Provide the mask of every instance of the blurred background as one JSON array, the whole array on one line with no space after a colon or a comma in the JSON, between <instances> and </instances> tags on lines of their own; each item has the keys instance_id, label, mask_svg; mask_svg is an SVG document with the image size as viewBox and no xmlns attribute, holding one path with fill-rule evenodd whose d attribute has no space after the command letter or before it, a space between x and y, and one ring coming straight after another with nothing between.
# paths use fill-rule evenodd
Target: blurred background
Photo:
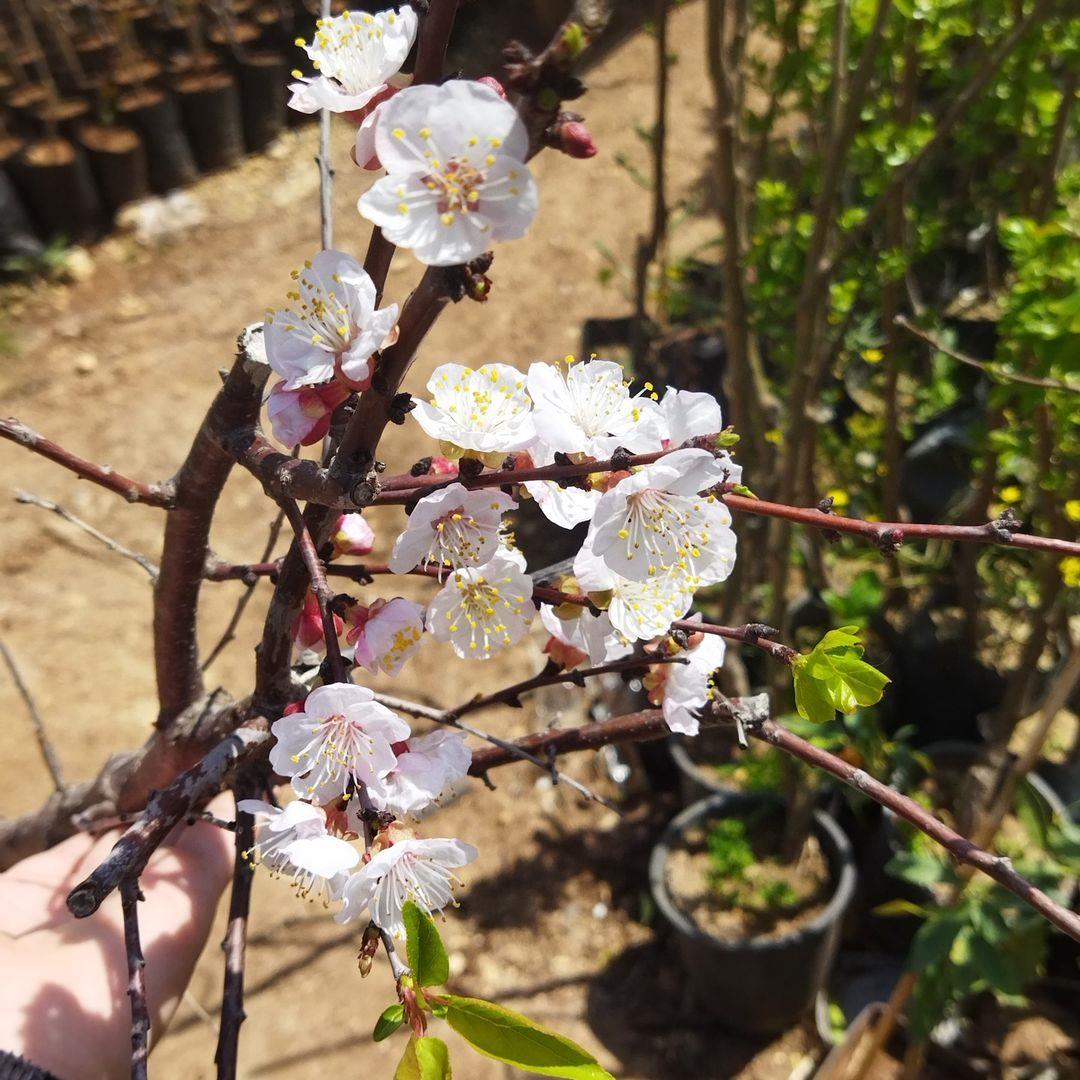
<instances>
[{"instance_id":1,"label":"blurred background","mask_svg":"<svg viewBox=\"0 0 1080 1080\"><path fill-rule=\"evenodd\" d=\"M582 72L589 94L577 102L600 152L584 162L547 150L533 162L542 202L528 239L497 249L490 302L455 306L434 328L406 385L416 394L438 363L528 362L594 352L623 361L640 380L715 393L738 434L745 483L756 495L885 522L990 523L1073 539L1080 533L1080 186L1076 109L1080 22L1065 0L694 0L620 3ZM580 1041L620 1078L830 1076L907 966L921 971L901 1026L866 1076L1080 1077L1078 952L981 880L972 882L877 809L758 748L743 753L722 735L569 758L566 770L616 802L620 813L586 802L525 764L499 772L494 793L475 784L421 829L479 846L460 907L443 922L456 991L496 999ZM318 247L317 125L285 108L286 84L315 18L302 4L217 0L0 0L0 398L4 409L83 455L144 479L172 474L231 359L238 330L281 302L291 271ZM729 647L720 685L728 693L770 690L777 717L1003 851L1064 901L1074 900L1080 848L1072 817L1080 801L1079 558L989 546L923 542L882 546L742 515L735 576L698 598L714 622L766 621L803 651L837 627L858 627L869 660L892 679L882 701L812 725L796 713L787 670L772 671L759 651ZM142 743L156 709L150 651L150 575L50 509L57 504L133 552L159 556L162 513L125 503L3 442L0 634L23 673L70 780L92 776L109 753ZM357 934L297 902L284 884L260 875L255 890L243 1076L317 1077L334 1068L391 1075L400 1043L372 1044L369 1031L392 990L385 970L362 982L352 966ZM496 74L507 39L541 49L568 13L565 0L463 2L447 70ZM442 706L534 673L545 637L537 624L535 645L470 668L434 644L384 690ZM210 947L154 1063L161 1076L207 1077L220 999L220 954ZM484 719L502 737L634 710L645 701L640 683L615 680L588 693L556 687ZM258 559L274 512L253 479L234 474L215 523L214 550L230 562ZM0 814L37 807L52 788L7 672L0 693L11 736ZM354 203L373 178L350 163L351 126L334 118L336 246L360 256L368 236ZM248 692L267 584L206 676L238 696ZM579 546L525 505L514 526L532 568L556 562ZM234 581L204 587L202 646L209 655L246 586ZM381 455L396 472L431 450L414 425L391 429ZM481 1080L512 1073L455 1045L455 1068ZM420 273L402 254L391 267L387 293L400 304ZM400 528L400 510L371 511L383 558ZM400 591L421 600L424 584L403 580Z\"/></svg>"}]
</instances>

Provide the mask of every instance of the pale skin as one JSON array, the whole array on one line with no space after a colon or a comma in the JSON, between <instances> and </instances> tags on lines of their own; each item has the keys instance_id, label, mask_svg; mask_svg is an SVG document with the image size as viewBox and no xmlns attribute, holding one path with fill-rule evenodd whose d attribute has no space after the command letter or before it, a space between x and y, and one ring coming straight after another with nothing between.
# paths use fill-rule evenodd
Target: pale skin
<instances>
[{"instance_id":1,"label":"pale skin","mask_svg":"<svg viewBox=\"0 0 1080 1080\"><path fill-rule=\"evenodd\" d=\"M68 891L104 859L119 834L113 831L97 838L81 833L0 873L0 969L7 976L0 981L0 1049L18 1053L64 1080L110 1080L130 1074L130 1012L120 899L115 891L92 917L76 921L63 904ZM151 1047L159 1041L186 987L210 931L218 901L233 872L234 836L230 831L202 822L180 826L153 856L139 882L146 899L138 906L148 1003L151 1014ZM221 795L207 808L218 816L232 816L232 799Z\"/></svg>"}]
</instances>

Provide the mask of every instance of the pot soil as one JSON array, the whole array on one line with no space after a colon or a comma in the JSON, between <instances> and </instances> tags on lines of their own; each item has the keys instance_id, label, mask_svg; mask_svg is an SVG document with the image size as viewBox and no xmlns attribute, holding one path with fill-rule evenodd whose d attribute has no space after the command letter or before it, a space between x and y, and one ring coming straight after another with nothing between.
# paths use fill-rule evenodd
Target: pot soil
<instances>
[{"instance_id":1,"label":"pot soil","mask_svg":"<svg viewBox=\"0 0 1080 1080\"><path fill-rule=\"evenodd\" d=\"M77 137L78 128L89 112L89 105L83 100L76 98L67 98L54 102L49 102L36 109L34 114L39 126L44 128L47 133L58 131L68 139Z\"/></svg>"},{"instance_id":2,"label":"pot soil","mask_svg":"<svg viewBox=\"0 0 1080 1080\"><path fill-rule=\"evenodd\" d=\"M192 151L180 123L179 112L171 96L159 89L147 88L122 96L118 103L118 111L121 117L136 129L142 137L148 166L149 186L155 192L161 194L189 184L197 178L198 172Z\"/></svg>"},{"instance_id":3,"label":"pot soil","mask_svg":"<svg viewBox=\"0 0 1080 1080\"><path fill-rule=\"evenodd\" d=\"M654 900L674 932L689 984L700 1010L731 1029L760 1036L783 1031L811 1009L828 976L837 947L842 917L855 891L856 875L849 842L834 821L820 810L815 812L814 827L800 860L792 867L782 867L762 857L779 836L783 821L783 804L775 797L726 791L693 804L671 822L653 851L650 861L650 883ZM767 909L762 903L725 903L708 880L709 857L704 840L711 825L729 819L745 821L759 857L753 865L758 893L771 882L787 895Z\"/></svg>"},{"instance_id":4,"label":"pot soil","mask_svg":"<svg viewBox=\"0 0 1080 1080\"><path fill-rule=\"evenodd\" d=\"M199 168L204 171L210 171L234 165L243 154L243 139L238 96L233 76L219 69L188 75L178 80L175 85L185 129L190 140Z\"/></svg>"},{"instance_id":5,"label":"pot soil","mask_svg":"<svg viewBox=\"0 0 1080 1080\"><path fill-rule=\"evenodd\" d=\"M18 157L14 171L15 181L43 236L61 235L69 240L86 240L99 233L102 220L102 208L88 167L84 159L70 142L63 138L40 139L28 145Z\"/></svg>"},{"instance_id":6,"label":"pot soil","mask_svg":"<svg viewBox=\"0 0 1080 1080\"><path fill-rule=\"evenodd\" d=\"M276 52L253 52L247 54L238 64L241 95L242 118L245 146L250 153L261 150L276 140L285 128L287 68L284 58Z\"/></svg>"},{"instance_id":7,"label":"pot soil","mask_svg":"<svg viewBox=\"0 0 1080 1080\"><path fill-rule=\"evenodd\" d=\"M86 151L93 171L107 208L112 212L129 203L144 197L149 191L146 162L142 141L137 132L128 127L100 125L84 125L80 132L80 142Z\"/></svg>"},{"instance_id":8,"label":"pot soil","mask_svg":"<svg viewBox=\"0 0 1080 1080\"><path fill-rule=\"evenodd\" d=\"M257 43L262 33L258 27L249 22L234 22L230 27L215 25L208 34L208 39L215 47L222 60L227 63L241 60L247 50Z\"/></svg>"},{"instance_id":9,"label":"pot soil","mask_svg":"<svg viewBox=\"0 0 1080 1080\"><path fill-rule=\"evenodd\" d=\"M140 57L127 64L113 76L113 82L119 93L125 93L131 90L152 85L160 78L162 71L161 65L149 57Z\"/></svg>"},{"instance_id":10,"label":"pot soil","mask_svg":"<svg viewBox=\"0 0 1080 1080\"><path fill-rule=\"evenodd\" d=\"M38 83L28 83L10 92L7 97L7 105L21 122L33 124L35 117L35 113L49 101L49 91L45 86Z\"/></svg>"}]
</instances>

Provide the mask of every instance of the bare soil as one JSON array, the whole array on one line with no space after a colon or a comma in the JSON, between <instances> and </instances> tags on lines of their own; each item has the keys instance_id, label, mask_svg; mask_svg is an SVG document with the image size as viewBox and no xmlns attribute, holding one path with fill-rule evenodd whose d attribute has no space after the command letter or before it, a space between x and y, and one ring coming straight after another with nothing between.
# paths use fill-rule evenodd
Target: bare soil
<instances>
[{"instance_id":1,"label":"bare soil","mask_svg":"<svg viewBox=\"0 0 1080 1080\"><path fill-rule=\"evenodd\" d=\"M461 905L444 922L456 991L495 998L581 1041L620 1078L787 1078L814 1045L802 1028L766 1044L741 1041L699 1022L686 1003L681 972L653 922L645 871L650 846L677 806L660 800L618 816L521 765L496 773L497 792L476 787L421 828L424 835L458 836L480 847L480 859L467 870ZM72 284L36 284L0 293L0 399L3 409L92 459L149 480L175 471L232 356L237 331L283 301L291 271L316 250L319 230L314 125L292 131L278 149L191 188L207 210L204 224L175 244L151 252L118 235L92 249L93 274ZM407 387L418 394L437 363L551 360L577 350L583 319L623 315L629 308L620 284L598 285L604 248L629 269L637 234L647 221L648 196L615 161L620 154L644 170L648 151L632 128L651 123L653 42L640 34L612 50L588 76L590 93L581 103L602 153L586 163L545 152L534 164L543 199L529 238L497 249L491 300L449 309L425 343ZM92 775L111 751L140 744L157 713L151 652L151 594L146 573L53 515L8 501L0 534L0 632L20 661L71 780ZM244 1077L391 1076L404 1037L373 1045L371 1026L394 992L384 964L363 982L355 969L358 932L297 901L285 885L260 874L255 887L242 1058ZM8 496L18 487L55 500L133 550L159 556L163 512L127 503L4 441L0 461ZM694 2L673 13L672 39L682 51L672 74L670 184L676 197L692 194L710 171L709 101L702 59L703 7ZM222 967L216 930L170 1031L153 1055L156 1075L194 1080L211 1076ZM396 681L377 679L378 686L425 702L451 704L533 672L540 651L521 649L487 664L470 666L431 644ZM0 705L7 733L0 813L15 814L40 804L50 785L12 686L0 677ZM249 475L231 477L214 527L213 546L225 560L253 559L263 546L273 509ZM348 163L349 131L339 123L335 135L337 244L362 255L369 233L354 204L369 179ZM210 668L207 679L239 696L251 688L255 641L270 586L262 583L234 642ZM482 725L505 738L553 721L578 723L574 695L545 697L542 719L533 705L483 714ZM204 654L217 641L244 586L233 582L205 585L201 629ZM417 425L391 429L381 454L396 472L433 449ZM451 1036L455 1074L470 1080L505 1078L511 1071L471 1053ZM401 253L389 274L388 297L401 303L419 274L415 262ZM384 558L402 521L397 508L379 508L371 516ZM596 757L578 756L567 763L572 774L603 790ZM686 249L716 231L711 222L686 227L674 244ZM423 581L397 584L403 594L423 596Z\"/></svg>"},{"instance_id":2,"label":"bare soil","mask_svg":"<svg viewBox=\"0 0 1080 1080\"><path fill-rule=\"evenodd\" d=\"M816 837L808 835L799 858L789 864L782 863L768 855L775 848L776 830L750 829L749 834L757 859L737 880L716 880L708 846L708 829L696 828L687 831L680 846L672 850L665 865L665 878L672 900L704 931L722 940L765 939L781 938L813 920L825 907L829 898L830 873L827 861ZM770 904L766 898L770 887L784 889L787 895L783 903Z\"/></svg>"}]
</instances>

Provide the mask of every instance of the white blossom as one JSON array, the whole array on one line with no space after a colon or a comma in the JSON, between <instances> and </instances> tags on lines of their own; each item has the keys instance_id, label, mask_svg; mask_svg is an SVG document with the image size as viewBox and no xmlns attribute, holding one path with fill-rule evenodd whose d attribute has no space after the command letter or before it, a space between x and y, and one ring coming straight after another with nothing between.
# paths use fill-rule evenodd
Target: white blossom
<instances>
[{"instance_id":1,"label":"white blossom","mask_svg":"<svg viewBox=\"0 0 1080 1080\"><path fill-rule=\"evenodd\" d=\"M725 654L725 642L719 635L703 634L699 643L679 654L688 661L684 664L665 664L659 669L662 674L662 710L665 721L672 731L690 736L698 734L700 712L714 696L713 673L722 665Z\"/></svg>"},{"instance_id":2,"label":"white blossom","mask_svg":"<svg viewBox=\"0 0 1080 1080\"><path fill-rule=\"evenodd\" d=\"M377 809L391 812L397 817L419 814L433 804L448 787L466 776L472 759L472 754L462 733L446 730L437 730L425 735L411 737L407 742L404 751L399 753L395 767L384 780L384 794L372 797L372 803Z\"/></svg>"},{"instance_id":3,"label":"white blossom","mask_svg":"<svg viewBox=\"0 0 1080 1080\"><path fill-rule=\"evenodd\" d=\"M601 490L581 487L575 484L564 487L553 481L525 481L523 485L547 519L563 528L570 529L583 522L591 520L601 495ZM535 466L544 467L554 464L554 451L541 442L530 449L530 456Z\"/></svg>"},{"instance_id":4,"label":"white blossom","mask_svg":"<svg viewBox=\"0 0 1080 1080\"><path fill-rule=\"evenodd\" d=\"M661 416L657 404L647 396L632 396L621 364L597 359L578 363L568 356L566 369L543 363L533 363L528 370L527 385L533 404L533 415L538 437L551 450L594 458L608 458L618 446L639 454L661 449Z\"/></svg>"},{"instance_id":5,"label":"white blossom","mask_svg":"<svg viewBox=\"0 0 1080 1080\"><path fill-rule=\"evenodd\" d=\"M591 665L598 666L626 656L633 650L629 641L615 630L606 611L596 615L584 608L576 617L562 619L550 605L541 605L540 614L543 625L554 638L586 655Z\"/></svg>"},{"instance_id":6,"label":"white blossom","mask_svg":"<svg viewBox=\"0 0 1080 1080\"><path fill-rule=\"evenodd\" d=\"M281 808L260 800L248 799L237 801L237 810L257 816L253 847L242 855L246 858L263 863L273 872L289 878L300 896L321 899L326 903L332 898L337 877L356 866L361 858L353 844L327 833L325 812L320 808L298 799Z\"/></svg>"},{"instance_id":7,"label":"white blossom","mask_svg":"<svg viewBox=\"0 0 1080 1080\"><path fill-rule=\"evenodd\" d=\"M375 147L379 161L388 173L359 198L359 212L379 227L390 242L411 250L422 263L439 266L459 265L481 255L493 242L523 236L537 208L537 187L524 161L528 152L528 134L515 109L490 88L476 81L452 80L442 85L408 86L380 105L375 126Z\"/></svg>"},{"instance_id":8,"label":"white blossom","mask_svg":"<svg viewBox=\"0 0 1080 1080\"><path fill-rule=\"evenodd\" d=\"M643 581L628 579L615 572L586 545L579 551L574 562L574 574L581 588L590 593L607 594L607 615L614 631L625 641L648 640L667 632L673 622L683 617L692 605L696 580L678 569L658 574Z\"/></svg>"},{"instance_id":9,"label":"white blossom","mask_svg":"<svg viewBox=\"0 0 1080 1080\"><path fill-rule=\"evenodd\" d=\"M350 684L329 684L317 688L308 695L302 711L277 719L271 729L276 741L270 752L270 763L279 775L291 777L294 791L301 797L322 804L349 793L353 785L363 785L373 793L382 793L382 780L396 765L393 744L409 738L411 728L404 720L374 700L371 689Z\"/></svg>"},{"instance_id":10,"label":"white blossom","mask_svg":"<svg viewBox=\"0 0 1080 1080\"><path fill-rule=\"evenodd\" d=\"M458 657L474 659L487 659L502 648L518 641L523 637L536 613L532 598L532 583L524 568L524 560L518 552L501 548L492 560L482 566L455 570L429 605L427 615L427 628L437 640L449 641Z\"/></svg>"},{"instance_id":11,"label":"white blossom","mask_svg":"<svg viewBox=\"0 0 1080 1080\"><path fill-rule=\"evenodd\" d=\"M394 677L401 671L405 663L420 645L424 628L424 607L400 596L386 600L379 599L366 608L358 604L348 610L347 619L354 625L345 638L354 648L354 662L372 672L380 669Z\"/></svg>"},{"instance_id":12,"label":"white blossom","mask_svg":"<svg viewBox=\"0 0 1080 1080\"><path fill-rule=\"evenodd\" d=\"M681 390L669 387L660 403L662 418L662 432L665 444L676 448L694 438L720 433L723 429L722 411L719 404L712 394ZM742 468L725 452L718 457L726 473L725 482L740 483L742 478Z\"/></svg>"},{"instance_id":13,"label":"white blossom","mask_svg":"<svg viewBox=\"0 0 1080 1080\"><path fill-rule=\"evenodd\" d=\"M599 501L585 545L619 575L638 581L679 571L705 585L720 581L730 574L735 558L735 537L730 527L730 511L716 496L698 494L726 478L725 466L708 451L690 448L673 452L633 473L605 492Z\"/></svg>"},{"instance_id":14,"label":"white blossom","mask_svg":"<svg viewBox=\"0 0 1080 1080\"><path fill-rule=\"evenodd\" d=\"M432 396L431 402L417 402L413 414L428 435L440 440L447 457L461 457L464 450L481 456L492 454L503 455L526 447L536 439L530 400L525 390L525 380L522 374L508 365L493 362L473 370L453 362L437 367L426 385Z\"/></svg>"},{"instance_id":15,"label":"white blossom","mask_svg":"<svg viewBox=\"0 0 1080 1080\"><path fill-rule=\"evenodd\" d=\"M459 483L453 483L421 499L409 515L407 528L397 537L388 565L394 573L406 573L419 565L458 568L486 564L499 546L502 527L502 515L516 506L514 499L497 489L471 491Z\"/></svg>"},{"instance_id":16,"label":"white blossom","mask_svg":"<svg viewBox=\"0 0 1080 1080\"><path fill-rule=\"evenodd\" d=\"M268 313L265 323L266 352L269 364L283 379L282 389L289 390L330 381L337 375L356 389L368 384L374 371L370 359L394 330L398 313L397 304L376 310L376 290L369 276L354 258L336 250L323 250L292 274L296 285L288 295L294 306Z\"/></svg>"},{"instance_id":17,"label":"white blossom","mask_svg":"<svg viewBox=\"0 0 1080 1080\"><path fill-rule=\"evenodd\" d=\"M341 898L345 903L335 919L340 922L350 922L368 912L376 925L399 939L405 935L402 914L405 902L410 900L429 913L440 911L452 902L452 885L460 883L453 870L475 860L478 852L473 846L456 839L410 839L396 842L374 854L368 863L350 875L342 887Z\"/></svg>"},{"instance_id":18,"label":"white blossom","mask_svg":"<svg viewBox=\"0 0 1080 1080\"><path fill-rule=\"evenodd\" d=\"M313 40L308 44L299 39L297 43L303 47L319 75L309 79L294 71L298 81L289 86L293 93L288 106L303 113L313 113L325 108L335 112L355 112L363 109L385 88L388 80L398 73L409 52L416 34L418 19L412 8L405 4L398 10L371 14L364 12L346 12L336 17L317 21Z\"/></svg>"}]
</instances>

